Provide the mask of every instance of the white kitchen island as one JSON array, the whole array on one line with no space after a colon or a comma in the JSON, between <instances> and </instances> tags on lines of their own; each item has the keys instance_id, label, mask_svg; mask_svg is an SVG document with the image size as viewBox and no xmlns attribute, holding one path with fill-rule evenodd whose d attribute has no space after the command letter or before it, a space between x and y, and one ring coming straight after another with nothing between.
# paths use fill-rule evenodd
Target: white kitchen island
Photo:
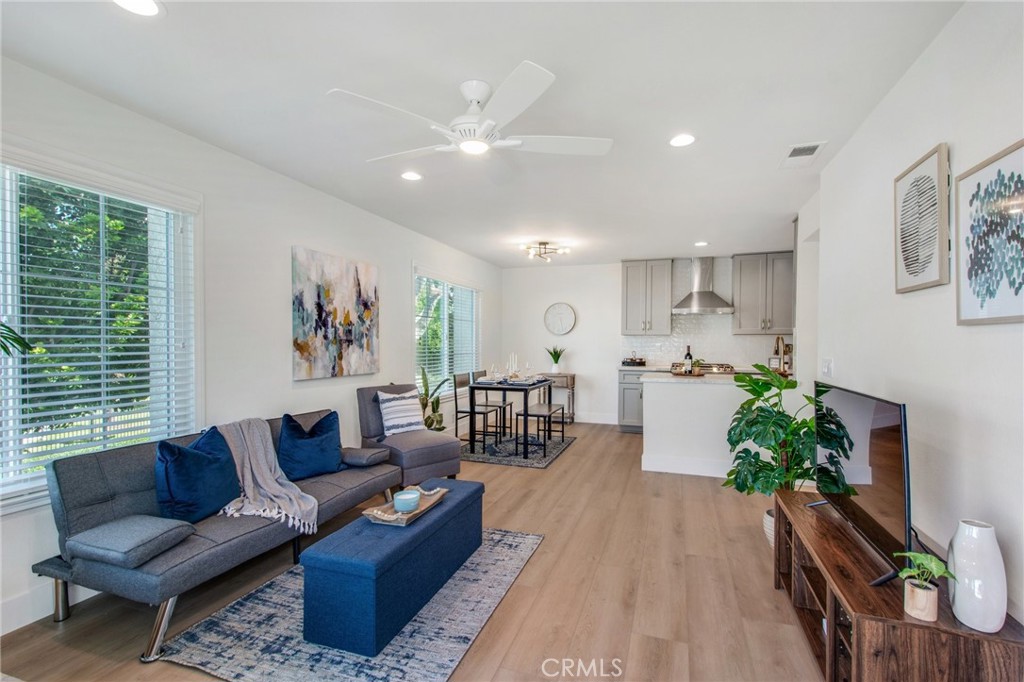
<instances>
[{"instance_id":1,"label":"white kitchen island","mask_svg":"<svg viewBox=\"0 0 1024 682\"><path fill-rule=\"evenodd\" d=\"M642 470L649 471L688 474L725 478L732 461L726 436L733 414L742 401L749 396L736 386L732 374L709 374L699 377L678 377L665 373L647 373L640 377L643 387L643 443Z\"/></svg>"}]
</instances>

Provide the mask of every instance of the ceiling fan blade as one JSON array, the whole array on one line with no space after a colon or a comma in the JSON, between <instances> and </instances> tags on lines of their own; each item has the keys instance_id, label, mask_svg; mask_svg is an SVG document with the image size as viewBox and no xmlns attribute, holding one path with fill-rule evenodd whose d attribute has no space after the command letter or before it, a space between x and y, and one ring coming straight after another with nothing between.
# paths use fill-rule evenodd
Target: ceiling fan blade
<instances>
[{"instance_id":1,"label":"ceiling fan blade","mask_svg":"<svg viewBox=\"0 0 1024 682\"><path fill-rule=\"evenodd\" d=\"M420 115L357 93L338 88L333 88L327 91L326 95L338 94L364 101L379 107L414 119L421 123L425 124L430 128L437 128L439 132L450 131L447 125L442 124Z\"/></svg>"},{"instance_id":2,"label":"ceiling fan blade","mask_svg":"<svg viewBox=\"0 0 1024 682\"><path fill-rule=\"evenodd\" d=\"M435 152L445 152L456 151L458 148L454 145L431 145L431 146L414 149L367 159L367 163L402 157L407 158L413 158Z\"/></svg>"},{"instance_id":3,"label":"ceiling fan blade","mask_svg":"<svg viewBox=\"0 0 1024 682\"><path fill-rule=\"evenodd\" d=\"M555 75L549 71L530 61L523 61L505 80L493 94L482 111L482 118L494 121L496 127L500 129L516 118L537 100L555 80Z\"/></svg>"},{"instance_id":4,"label":"ceiling fan blade","mask_svg":"<svg viewBox=\"0 0 1024 682\"><path fill-rule=\"evenodd\" d=\"M597 156L607 154L612 146L613 140L609 138L581 137L571 136L522 136L518 135L493 143L495 147L512 149L520 151L556 154L579 155L590 155Z\"/></svg>"}]
</instances>

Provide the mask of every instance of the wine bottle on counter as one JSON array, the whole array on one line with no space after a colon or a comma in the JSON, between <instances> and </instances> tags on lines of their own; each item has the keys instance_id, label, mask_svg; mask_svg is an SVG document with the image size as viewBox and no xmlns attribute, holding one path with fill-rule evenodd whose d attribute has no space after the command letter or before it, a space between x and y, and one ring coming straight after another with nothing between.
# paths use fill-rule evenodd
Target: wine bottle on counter
<instances>
[{"instance_id":1,"label":"wine bottle on counter","mask_svg":"<svg viewBox=\"0 0 1024 682\"><path fill-rule=\"evenodd\" d=\"M693 357L691 353L690 347L691 346L687 345L687 349L684 358L684 373L688 375L693 373Z\"/></svg>"}]
</instances>

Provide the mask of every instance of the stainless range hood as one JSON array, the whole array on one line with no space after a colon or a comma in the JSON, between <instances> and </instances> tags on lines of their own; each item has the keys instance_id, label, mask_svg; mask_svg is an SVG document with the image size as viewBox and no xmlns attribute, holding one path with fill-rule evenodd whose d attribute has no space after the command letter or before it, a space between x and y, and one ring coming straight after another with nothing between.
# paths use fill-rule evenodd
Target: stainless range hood
<instances>
[{"instance_id":1,"label":"stainless range hood","mask_svg":"<svg viewBox=\"0 0 1024 682\"><path fill-rule=\"evenodd\" d=\"M712 291L713 258L709 257L692 258L692 292L674 306L672 312L674 314L731 314L735 311L733 307Z\"/></svg>"}]
</instances>

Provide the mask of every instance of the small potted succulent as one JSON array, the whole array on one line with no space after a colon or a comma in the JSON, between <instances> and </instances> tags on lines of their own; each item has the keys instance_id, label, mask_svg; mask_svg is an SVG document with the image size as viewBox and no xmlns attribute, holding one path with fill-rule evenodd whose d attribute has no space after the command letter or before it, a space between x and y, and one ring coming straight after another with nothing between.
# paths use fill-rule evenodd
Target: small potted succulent
<instances>
[{"instance_id":1,"label":"small potted succulent","mask_svg":"<svg viewBox=\"0 0 1024 682\"><path fill-rule=\"evenodd\" d=\"M449 380L449 378L445 378L435 386L433 390L430 389L428 378L425 368L421 367L421 371L422 391L419 396L419 400L424 417L424 424L428 430L442 431L446 428L443 424L443 414L440 409L440 397L438 393L441 389ZM429 407L430 413L427 412Z\"/></svg>"},{"instance_id":2,"label":"small potted succulent","mask_svg":"<svg viewBox=\"0 0 1024 682\"><path fill-rule=\"evenodd\" d=\"M904 581L904 609L907 614L917 619L930 622L937 620L938 598L938 589L930 582L935 578L945 577L954 580L955 576L949 571L942 560L929 554L910 552L897 552L892 555L910 558L913 566L902 569L898 575Z\"/></svg>"},{"instance_id":3,"label":"small potted succulent","mask_svg":"<svg viewBox=\"0 0 1024 682\"><path fill-rule=\"evenodd\" d=\"M544 348L549 355L552 361L551 373L559 373L559 362L566 349L563 347L553 346L550 348Z\"/></svg>"},{"instance_id":4,"label":"small potted succulent","mask_svg":"<svg viewBox=\"0 0 1024 682\"><path fill-rule=\"evenodd\" d=\"M0 354L11 356L18 352L29 352L32 348L32 344L25 339L11 327L4 323L0 322Z\"/></svg>"}]
</instances>

